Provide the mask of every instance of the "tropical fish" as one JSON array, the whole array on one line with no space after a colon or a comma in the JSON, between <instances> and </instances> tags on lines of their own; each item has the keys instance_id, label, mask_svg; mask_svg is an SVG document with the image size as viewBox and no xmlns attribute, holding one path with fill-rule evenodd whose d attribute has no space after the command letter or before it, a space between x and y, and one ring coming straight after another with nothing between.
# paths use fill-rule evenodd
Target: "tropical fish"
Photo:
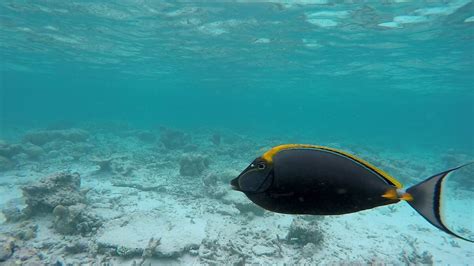
<instances>
[{"instance_id":1,"label":"tropical fish","mask_svg":"<svg viewBox=\"0 0 474 266\"><path fill-rule=\"evenodd\" d=\"M288 214L335 215L351 213L404 201L410 205L430 223L441 230L447 233L468 241L474 242L457 234L449 229L443 220L441 213L441 195L443 188L443 182L448 175L468 164L447 170L428 178L422 182L411 187L404 189L401 183L392 176L371 164L355 156L339 150L327 147L301 144L287 144L274 147L256 159L236 178L231 181L232 188L245 193L248 198L256 204L269 211Z\"/></svg>"}]
</instances>

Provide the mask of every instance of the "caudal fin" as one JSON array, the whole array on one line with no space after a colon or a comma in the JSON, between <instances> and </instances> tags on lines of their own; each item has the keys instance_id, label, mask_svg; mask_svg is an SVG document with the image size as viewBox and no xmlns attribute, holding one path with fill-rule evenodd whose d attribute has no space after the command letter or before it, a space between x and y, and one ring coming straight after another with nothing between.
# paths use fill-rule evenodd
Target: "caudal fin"
<instances>
[{"instance_id":1,"label":"caudal fin","mask_svg":"<svg viewBox=\"0 0 474 266\"><path fill-rule=\"evenodd\" d=\"M407 201L410 205L430 223L441 230L449 234L470 242L474 242L474 241L463 237L450 230L446 225L443 220L441 209L442 205L441 199L443 187L443 182L449 174L459 169L468 165L474 164L473 162L451 169L435 175L418 184L407 189L406 192L412 196L411 200Z\"/></svg>"}]
</instances>

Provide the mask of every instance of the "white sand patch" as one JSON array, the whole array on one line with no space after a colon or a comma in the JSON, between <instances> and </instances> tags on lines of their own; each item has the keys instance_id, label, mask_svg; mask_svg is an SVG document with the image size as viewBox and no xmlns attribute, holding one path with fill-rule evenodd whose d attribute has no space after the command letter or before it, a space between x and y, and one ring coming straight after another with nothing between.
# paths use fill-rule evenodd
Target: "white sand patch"
<instances>
[{"instance_id":1,"label":"white sand patch","mask_svg":"<svg viewBox=\"0 0 474 266\"><path fill-rule=\"evenodd\" d=\"M104 226L105 230L97 238L98 244L108 247L114 247L123 252L134 252L136 249L138 253L147 247L148 243L151 238L160 239L160 244L156 250L156 255L164 257L172 257L180 254L184 251L193 248L198 248L205 236L206 220L195 218L179 217L146 213L137 213L124 219L114 220L108 223Z\"/></svg>"},{"instance_id":2,"label":"white sand patch","mask_svg":"<svg viewBox=\"0 0 474 266\"><path fill-rule=\"evenodd\" d=\"M22 194L20 188L16 187L4 186L0 186L0 209L4 207L6 205L5 204L14 199L20 199Z\"/></svg>"},{"instance_id":3,"label":"white sand patch","mask_svg":"<svg viewBox=\"0 0 474 266\"><path fill-rule=\"evenodd\" d=\"M319 18L324 17L337 18L341 19L343 18L347 18L350 14L350 12L348 11L317 11L319 12L307 13L306 12L306 16L309 18Z\"/></svg>"},{"instance_id":4,"label":"white sand patch","mask_svg":"<svg viewBox=\"0 0 474 266\"><path fill-rule=\"evenodd\" d=\"M324 46L322 45L315 40L306 39L302 39L303 42L306 47L313 48L320 48Z\"/></svg>"},{"instance_id":5,"label":"white sand patch","mask_svg":"<svg viewBox=\"0 0 474 266\"><path fill-rule=\"evenodd\" d=\"M463 21L467 23L474 22L474 16L472 16L468 18Z\"/></svg>"},{"instance_id":6,"label":"white sand patch","mask_svg":"<svg viewBox=\"0 0 474 266\"><path fill-rule=\"evenodd\" d=\"M398 23L405 24L409 24L420 23L428 21L428 18L424 16L409 16L406 15L402 16L398 16L394 17L393 21Z\"/></svg>"},{"instance_id":7,"label":"white sand patch","mask_svg":"<svg viewBox=\"0 0 474 266\"><path fill-rule=\"evenodd\" d=\"M338 25L338 22L335 21L330 19L325 19L319 18L317 19L308 19L306 20L307 22L320 27L333 27Z\"/></svg>"},{"instance_id":8,"label":"white sand patch","mask_svg":"<svg viewBox=\"0 0 474 266\"><path fill-rule=\"evenodd\" d=\"M268 38L259 38L255 40L254 43L261 44L271 43L270 42L272 41Z\"/></svg>"},{"instance_id":9,"label":"white sand patch","mask_svg":"<svg viewBox=\"0 0 474 266\"><path fill-rule=\"evenodd\" d=\"M401 28L401 25L399 23L395 22L391 21L393 22L386 22L378 24L378 26L389 28Z\"/></svg>"}]
</instances>

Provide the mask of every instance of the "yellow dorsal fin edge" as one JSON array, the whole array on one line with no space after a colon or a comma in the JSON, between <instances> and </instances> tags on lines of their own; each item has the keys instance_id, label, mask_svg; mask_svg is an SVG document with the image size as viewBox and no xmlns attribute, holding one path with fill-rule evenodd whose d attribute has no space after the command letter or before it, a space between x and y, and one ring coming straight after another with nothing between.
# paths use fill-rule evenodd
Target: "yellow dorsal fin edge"
<instances>
[{"instance_id":1,"label":"yellow dorsal fin edge","mask_svg":"<svg viewBox=\"0 0 474 266\"><path fill-rule=\"evenodd\" d=\"M330 151L344 156L349 158L359 163L372 170L384 178L388 180L398 188L402 188L404 186L400 182L390 175L384 171L378 168L364 160L355 156L342 151L336 149L323 146L312 145L306 144L286 144L282 145L276 146L264 153L261 158L268 162L272 164L274 155L283 150L303 148L301 149L317 149Z\"/></svg>"}]
</instances>

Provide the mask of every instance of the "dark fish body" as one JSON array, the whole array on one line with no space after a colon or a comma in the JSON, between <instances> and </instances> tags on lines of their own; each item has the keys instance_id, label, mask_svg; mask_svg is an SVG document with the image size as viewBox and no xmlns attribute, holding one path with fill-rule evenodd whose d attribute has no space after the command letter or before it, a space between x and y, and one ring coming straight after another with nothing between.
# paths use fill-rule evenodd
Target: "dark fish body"
<instances>
[{"instance_id":1,"label":"dark fish body","mask_svg":"<svg viewBox=\"0 0 474 266\"><path fill-rule=\"evenodd\" d=\"M350 213L398 202L398 199L389 199L381 197L388 189L393 188L391 184L378 174L361 164L356 162L349 158L330 151L315 149L289 149L278 152L273 159L273 182L271 188L262 193L249 193L248 197L255 203L268 210L281 213L294 214L305 214L326 215Z\"/></svg>"},{"instance_id":2,"label":"dark fish body","mask_svg":"<svg viewBox=\"0 0 474 266\"><path fill-rule=\"evenodd\" d=\"M342 151L327 147L301 144L287 144L274 147L256 159L236 178L231 181L233 189L244 192L250 200L264 209L275 212L289 214L336 215L350 213L396 203L402 200L406 201L432 225L447 233L471 242L474 242L455 233L447 227L442 218L441 203L441 195L444 179L451 173L462 167L474 164L471 163L448 170L433 176L405 190L400 182L382 170L359 158Z\"/></svg>"}]
</instances>

